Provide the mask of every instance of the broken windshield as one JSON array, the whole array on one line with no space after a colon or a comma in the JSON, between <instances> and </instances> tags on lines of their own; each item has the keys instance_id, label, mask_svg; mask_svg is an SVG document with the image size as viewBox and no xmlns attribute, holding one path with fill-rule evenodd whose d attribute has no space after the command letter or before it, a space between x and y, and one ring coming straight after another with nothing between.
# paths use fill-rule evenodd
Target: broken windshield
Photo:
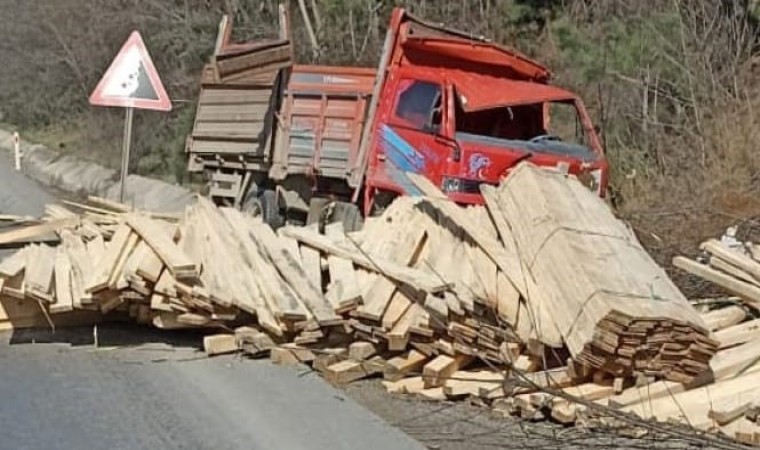
<instances>
[{"instance_id":1,"label":"broken windshield","mask_svg":"<svg viewBox=\"0 0 760 450\"><path fill-rule=\"evenodd\" d=\"M597 155L591 150L588 134L583 126L579 112L574 102L564 100L540 103L505 106L466 112L458 101L456 112L456 136L458 140L527 151L531 153L548 153L580 159L585 161L597 159Z\"/></svg>"}]
</instances>

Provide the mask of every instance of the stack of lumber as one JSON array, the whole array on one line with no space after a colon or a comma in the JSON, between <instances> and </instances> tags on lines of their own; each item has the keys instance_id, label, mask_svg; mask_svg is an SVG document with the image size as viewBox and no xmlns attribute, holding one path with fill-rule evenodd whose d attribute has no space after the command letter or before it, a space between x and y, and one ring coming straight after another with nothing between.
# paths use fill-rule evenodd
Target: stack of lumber
<instances>
[{"instance_id":1,"label":"stack of lumber","mask_svg":"<svg viewBox=\"0 0 760 450\"><path fill-rule=\"evenodd\" d=\"M658 375L677 381L688 381L705 370L717 348L704 323L677 287L643 248L631 230L614 216L610 208L579 183L568 183L562 175L524 165L518 168L501 187L497 194L500 210L510 225L525 275L540 286L540 294L534 298L556 313L544 319L554 323L575 360L591 367L602 369L617 376L625 376L635 372Z\"/></svg>"},{"instance_id":2,"label":"stack of lumber","mask_svg":"<svg viewBox=\"0 0 760 450\"><path fill-rule=\"evenodd\" d=\"M754 375L752 332L745 309L727 308L699 313L643 251L631 232L610 213L606 205L572 177L525 165L498 187L483 186L486 206L462 208L449 201L437 188L412 173L409 178L426 196L397 198L379 217L368 218L362 231L345 233L340 224L289 225L275 232L259 219L230 208L218 208L201 197L179 217L152 215L93 198L94 205L51 206L43 223L45 234L54 231L61 241L57 246L30 244L0 262L0 300L30 305L44 313L45 325L73 312L132 317L137 322L167 329L205 327L222 333L205 337L204 346L209 355L241 351L285 364L308 364L333 383L345 383L371 376L382 376L390 392L418 394L433 399L477 398L499 411L532 419L552 418L563 423L589 423L600 416L588 401L647 417L679 419L668 405L652 414L634 406L678 392L714 391L737 374ZM709 417L709 407L696 406L695 417ZM703 428L716 428L706 418ZM733 428L720 429L734 437ZM754 402L745 408L751 416Z\"/></svg>"}]
</instances>

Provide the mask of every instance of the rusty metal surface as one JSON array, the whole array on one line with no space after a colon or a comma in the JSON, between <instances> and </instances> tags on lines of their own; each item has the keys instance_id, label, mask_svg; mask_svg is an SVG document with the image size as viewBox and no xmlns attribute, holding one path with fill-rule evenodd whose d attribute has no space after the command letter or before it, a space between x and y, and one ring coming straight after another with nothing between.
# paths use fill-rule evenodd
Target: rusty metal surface
<instances>
[{"instance_id":1,"label":"rusty metal surface","mask_svg":"<svg viewBox=\"0 0 760 450\"><path fill-rule=\"evenodd\" d=\"M356 158L367 109L368 98L371 94L375 77L375 69L310 66L295 66L286 90L279 120L270 176L275 179L281 179L290 174L320 175L336 178L345 178Z\"/></svg>"}]
</instances>

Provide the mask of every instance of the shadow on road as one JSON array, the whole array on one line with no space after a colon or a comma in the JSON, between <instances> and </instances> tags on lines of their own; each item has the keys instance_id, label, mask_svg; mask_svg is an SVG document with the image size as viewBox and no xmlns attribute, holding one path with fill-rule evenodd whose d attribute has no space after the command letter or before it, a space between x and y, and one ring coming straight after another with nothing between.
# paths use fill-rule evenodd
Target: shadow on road
<instances>
[{"instance_id":1,"label":"shadow on road","mask_svg":"<svg viewBox=\"0 0 760 450\"><path fill-rule=\"evenodd\" d=\"M123 323L101 323L93 326L82 326L52 330L48 328L34 328L18 330L0 334L0 341L5 341L12 345L19 344L42 343L61 343L76 346L125 347L157 343L178 347L201 349L203 333L197 330L159 330L145 326Z\"/></svg>"}]
</instances>

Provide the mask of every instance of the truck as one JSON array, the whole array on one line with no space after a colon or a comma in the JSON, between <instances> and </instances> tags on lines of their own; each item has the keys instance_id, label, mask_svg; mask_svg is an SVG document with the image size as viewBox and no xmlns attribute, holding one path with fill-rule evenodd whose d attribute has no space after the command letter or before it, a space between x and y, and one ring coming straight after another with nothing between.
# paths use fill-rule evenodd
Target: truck
<instances>
[{"instance_id":1,"label":"truck","mask_svg":"<svg viewBox=\"0 0 760 450\"><path fill-rule=\"evenodd\" d=\"M272 39L243 43L231 43L231 23L223 18L212 61L204 68L201 91L193 129L186 146L189 172L204 174L213 201L259 214L275 228L287 222L342 221L348 230L359 228L362 218L380 212L397 196L420 194L407 175L411 172L425 176L452 200L463 205L483 204L480 185L496 185L522 161L576 175L583 183L603 197L607 189L609 168L599 135L580 96L550 83L551 73L546 67L518 52L483 38L420 19L401 7L393 10L377 68L337 67L295 64L287 10L280 6L280 34Z\"/></svg>"}]
</instances>

